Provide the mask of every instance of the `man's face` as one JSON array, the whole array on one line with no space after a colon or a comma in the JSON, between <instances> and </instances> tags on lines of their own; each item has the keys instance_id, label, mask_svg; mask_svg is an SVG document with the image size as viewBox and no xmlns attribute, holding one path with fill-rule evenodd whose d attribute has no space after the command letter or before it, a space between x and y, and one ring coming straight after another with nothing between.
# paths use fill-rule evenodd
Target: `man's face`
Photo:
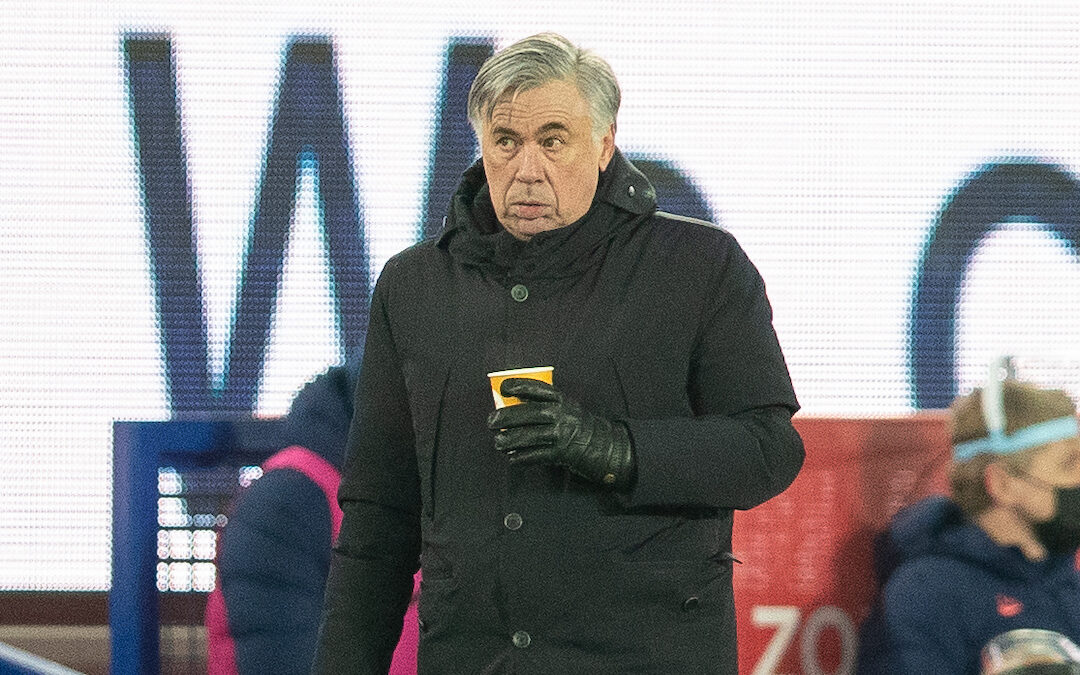
<instances>
[{"instance_id":1,"label":"man's face","mask_svg":"<svg viewBox=\"0 0 1080 675\"><path fill-rule=\"evenodd\" d=\"M606 168L614 152L614 128L610 128L598 142L593 142L591 117L587 102L572 82L557 80L500 100L495 105L491 118L483 127L480 140L484 167L495 212L502 225L517 239L527 240L537 233L566 226L581 218L588 211L596 191L599 172Z\"/></svg>"},{"instance_id":2,"label":"man's face","mask_svg":"<svg viewBox=\"0 0 1080 675\"><path fill-rule=\"evenodd\" d=\"M1033 455L1024 476L1019 476L1020 482L1017 487L1022 493L1021 501L1024 509L1034 522L1044 522L1055 514L1054 488L1066 488L1080 485L1080 439L1071 438L1047 444ZM1025 476L1035 480L1024 480Z\"/></svg>"}]
</instances>

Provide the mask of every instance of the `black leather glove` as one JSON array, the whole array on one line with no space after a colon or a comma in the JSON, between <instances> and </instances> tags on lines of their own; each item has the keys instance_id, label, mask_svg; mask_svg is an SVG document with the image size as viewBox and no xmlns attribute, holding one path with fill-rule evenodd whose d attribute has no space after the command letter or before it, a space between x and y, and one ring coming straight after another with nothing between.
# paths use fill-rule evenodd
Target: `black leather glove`
<instances>
[{"instance_id":1,"label":"black leather glove","mask_svg":"<svg viewBox=\"0 0 1080 675\"><path fill-rule=\"evenodd\" d=\"M498 409L488 417L488 427L496 431L495 448L508 454L511 464L521 465L541 463L558 465L587 480L624 491L631 487L635 474L634 452L626 425L588 412L547 383L531 379L509 378L502 383L501 395L518 397L523 403Z\"/></svg>"}]
</instances>

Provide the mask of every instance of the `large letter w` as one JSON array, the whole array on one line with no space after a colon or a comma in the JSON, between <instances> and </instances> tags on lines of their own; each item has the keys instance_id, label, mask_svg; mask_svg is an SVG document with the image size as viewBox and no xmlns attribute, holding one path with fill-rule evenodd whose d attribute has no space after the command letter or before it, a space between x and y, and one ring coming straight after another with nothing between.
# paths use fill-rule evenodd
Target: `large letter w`
<instances>
[{"instance_id":1,"label":"large letter w","mask_svg":"<svg viewBox=\"0 0 1080 675\"><path fill-rule=\"evenodd\" d=\"M222 391L215 392L210 384L203 297L196 260L191 200L171 45L167 37L127 36L124 47L147 230L169 392L174 413L210 411L248 412L253 408L272 324L274 308L296 196L296 178L301 163L315 161L319 200L334 294L338 303L340 332L347 354L360 347L366 330L369 295L369 272L356 189L345 131L342 103L332 46L328 39L298 38L289 44L267 149L265 165L242 271Z\"/></svg>"}]
</instances>

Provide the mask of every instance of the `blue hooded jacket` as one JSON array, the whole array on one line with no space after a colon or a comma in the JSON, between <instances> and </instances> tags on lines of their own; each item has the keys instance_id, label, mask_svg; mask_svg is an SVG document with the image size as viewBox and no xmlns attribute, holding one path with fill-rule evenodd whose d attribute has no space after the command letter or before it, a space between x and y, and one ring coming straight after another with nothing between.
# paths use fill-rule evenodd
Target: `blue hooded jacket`
<instances>
[{"instance_id":1,"label":"blue hooded jacket","mask_svg":"<svg viewBox=\"0 0 1080 675\"><path fill-rule=\"evenodd\" d=\"M237 498L224 531L218 561L222 593L228 616L228 626L235 648L235 660L238 673L308 673L313 658L331 552L331 516L326 493L299 470L270 470ZM294 399L287 417L281 447L298 446L317 453L339 472L343 464L346 440L353 411L352 399L357 367L332 367L305 386Z\"/></svg>"},{"instance_id":2,"label":"blue hooded jacket","mask_svg":"<svg viewBox=\"0 0 1080 675\"><path fill-rule=\"evenodd\" d=\"M965 517L955 502L936 495L910 506L895 517L881 551L886 559L878 561L886 576L880 602L863 628L858 674L976 675L980 669L980 650L991 638L1013 629L1036 628L1056 631L1080 644L1080 580L1073 555L1058 556L1039 562L1028 561L1017 548L999 546L979 527Z\"/></svg>"}]
</instances>

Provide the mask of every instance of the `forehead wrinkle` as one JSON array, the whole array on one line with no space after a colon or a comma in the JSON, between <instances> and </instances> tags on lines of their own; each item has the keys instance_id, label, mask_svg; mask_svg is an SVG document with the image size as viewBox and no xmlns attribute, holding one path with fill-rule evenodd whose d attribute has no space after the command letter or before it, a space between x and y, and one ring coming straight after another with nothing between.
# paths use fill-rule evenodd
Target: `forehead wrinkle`
<instances>
[{"instance_id":1,"label":"forehead wrinkle","mask_svg":"<svg viewBox=\"0 0 1080 675\"><path fill-rule=\"evenodd\" d=\"M542 108L506 105L497 107L492 114L492 122L496 124L510 124L514 119L523 120L527 123L531 120L538 120L545 126L553 124L560 124L567 127L574 118L573 113L556 103Z\"/></svg>"},{"instance_id":2,"label":"forehead wrinkle","mask_svg":"<svg viewBox=\"0 0 1080 675\"><path fill-rule=\"evenodd\" d=\"M559 121L569 130L573 121L580 118L591 124L590 114L587 106L582 100L568 100L558 97L523 103L519 100L537 91L534 88L516 92L497 101L492 110L490 118L491 125L504 124L509 125L516 119L524 118L526 127L531 119L542 118L542 123L546 124L552 121Z\"/></svg>"}]
</instances>

